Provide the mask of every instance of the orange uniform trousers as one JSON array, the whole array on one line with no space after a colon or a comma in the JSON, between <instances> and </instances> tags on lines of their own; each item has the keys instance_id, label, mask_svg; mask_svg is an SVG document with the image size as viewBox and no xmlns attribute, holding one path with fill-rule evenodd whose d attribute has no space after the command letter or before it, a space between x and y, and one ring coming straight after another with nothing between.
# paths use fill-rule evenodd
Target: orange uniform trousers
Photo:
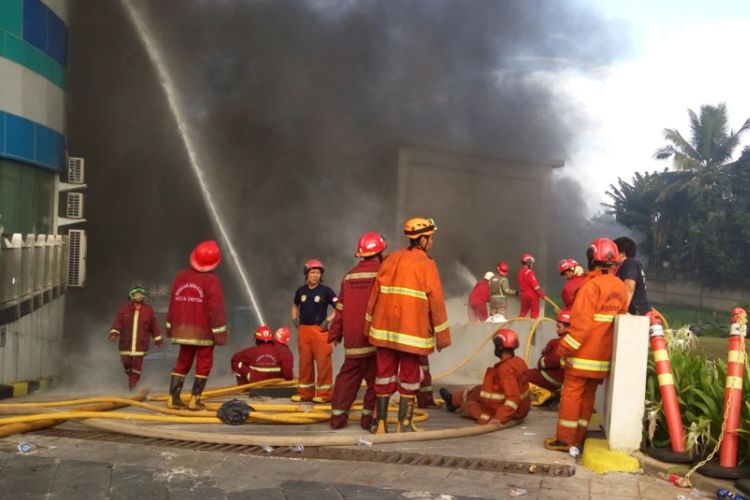
<instances>
[{"instance_id":1,"label":"orange uniform trousers","mask_svg":"<svg viewBox=\"0 0 750 500\"><path fill-rule=\"evenodd\" d=\"M539 299L538 295L532 295L520 294L520 308L519 317L525 317L530 311L530 318L534 319L538 318L540 310Z\"/></svg>"},{"instance_id":2,"label":"orange uniform trousers","mask_svg":"<svg viewBox=\"0 0 750 500\"><path fill-rule=\"evenodd\" d=\"M478 385L467 391L454 391L451 398L453 406L460 408L464 418L471 419L481 424L487 424L495 415L497 407L491 408L482 404L480 394L482 390L482 386Z\"/></svg>"},{"instance_id":3,"label":"orange uniform trousers","mask_svg":"<svg viewBox=\"0 0 750 500\"><path fill-rule=\"evenodd\" d=\"M319 325L298 325L298 343L299 365L298 388L297 395L303 400L311 400L314 396L330 402L332 392L333 374L331 357L332 353L332 345L328 343L328 331L322 331Z\"/></svg>"},{"instance_id":4,"label":"orange uniform trousers","mask_svg":"<svg viewBox=\"0 0 750 500\"><path fill-rule=\"evenodd\" d=\"M556 434L556 439L567 444L580 447L584 441L590 418L593 412L596 391L598 386L603 380L572 375L565 371L559 409L559 415Z\"/></svg>"}]
</instances>

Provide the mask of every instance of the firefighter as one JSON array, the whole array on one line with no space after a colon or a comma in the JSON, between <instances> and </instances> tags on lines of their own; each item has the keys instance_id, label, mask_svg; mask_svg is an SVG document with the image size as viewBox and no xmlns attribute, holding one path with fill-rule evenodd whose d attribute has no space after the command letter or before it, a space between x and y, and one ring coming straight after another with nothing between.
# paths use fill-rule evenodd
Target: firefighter
<instances>
[{"instance_id":1,"label":"firefighter","mask_svg":"<svg viewBox=\"0 0 750 500\"><path fill-rule=\"evenodd\" d=\"M530 253L524 253L520 258L522 265L517 276L521 304L519 316L524 318L530 311L530 319L536 319L539 315L539 298L544 299L546 295L540 286L532 268L535 262L535 258Z\"/></svg>"},{"instance_id":2,"label":"firefighter","mask_svg":"<svg viewBox=\"0 0 750 500\"><path fill-rule=\"evenodd\" d=\"M489 301L489 280L495 275L491 272L487 272L482 279L478 280L471 292L468 299L468 313L469 321L472 322L480 321L482 322L486 321L488 317L487 304Z\"/></svg>"},{"instance_id":3,"label":"firefighter","mask_svg":"<svg viewBox=\"0 0 750 500\"><path fill-rule=\"evenodd\" d=\"M429 360L428 356L424 355L419 357L420 368L422 375L419 390L417 394L417 404L418 408L438 408L440 405L435 401L433 391Z\"/></svg>"},{"instance_id":4,"label":"firefighter","mask_svg":"<svg viewBox=\"0 0 750 500\"><path fill-rule=\"evenodd\" d=\"M185 408L180 396L184 381L195 359L195 377L188 408L192 410L201 410L206 408L201 399L213 362L213 350L215 345L225 345L227 341L227 330L222 288L219 278L212 272L221 261L221 252L215 240L201 242L190 254L190 267L179 272L172 286L167 316L167 334L180 349L175 367L171 374L170 387L171 398L166 402L169 408Z\"/></svg>"},{"instance_id":5,"label":"firefighter","mask_svg":"<svg viewBox=\"0 0 750 500\"><path fill-rule=\"evenodd\" d=\"M288 380L293 379L293 358L291 354L284 356L274 343L274 334L268 326L262 325L254 332L255 346L247 348L234 354L231 359L231 367L236 376L237 385L242 385L253 382L277 378Z\"/></svg>"},{"instance_id":6,"label":"firefighter","mask_svg":"<svg viewBox=\"0 0 750 500\"><path fill-rule=\"evenodd\" d=\"M329 403L331 398L333 378L331 358L332 346L328 342L328 325L334 316L337 297L332 289L322 284L322 278L325 270L322 261L312 258L306 262L303 268L306 283L296 290L291 308L291 318L298 331L299 376L297 393L290 398L295 402L310 401L317 403ZM328 315L328 306L333 307Z\"/></svg>"},{"instance_id":7,"label":"firefighter","mask_svg":"<svg viewBox=\"0 0 750 500\"><path fill-rule=\"evenodd\" d=\"M129 382L129 389L133 389L139 380L141 375L144 358L149 349L151 336L156 345L161 347L163 343L159 328L157 319L152 308L144 302L148 292L142 287L136 286L131 288L128 294L129 302L120 308L112 324L109 334L109 340L113 342L119 338L119 352L123 366Z\"/></svg>"},{"instance_id":8,"label":"firefighter","mask_svg":"<svg viewBox=\"0 0 750 500\"><path fill-rule=\"evenodd\" d=\"M420 357L430 354L437 347L439 351L449 346L451 342L444 296L437 266L428 254L433 245L436 227L432 219L413 218L405 221L404 232L409 241L409 246L392 253L383 261L368 301L364 330L369 337L371 344L377 347L376 355L377 371L375 383L376 397L376 422L372 430L377 433L387 432L387 414L390 397L398 387L400 395L398 422L398 432L411 432L417 430L412 423L416 394L420 386Z\"/></svg>"},{"instance_id":9,"label":"firefighter","mask_svg":"<svg viewBox=\"0 0 750 500\"><path fill-rule=\"evenodd\" d=\"M279 352L278 357L281 359L290 359L289 363L292 367L294 364L294 358L291 349L287 346L291 338L291 332L289 328L285 326L282 326L274 332L274 344Z\"/></svg>"},{"instance_id":10,"label":"firefighter","mask_svg":"<svg viewBox=\"0 0 750 500\"><path fill-rule=\"evenodd\" d=\"M556 329L557 337L550 340L543 349L537 364L537 368L529 370L528 378L532 388L532 394L537 395L534 405L541 404L553 397L553 393L559 391L562 385L563 377L563 369L560 356L557 352L558 345L570 324L570 310L564 309L556 316ZM544 391L537 391L536 388L544 389Z\"/></svg>"},{"instance_id":11,"label":"firefighter","mask_svg":"<svg viewBox=\"0 0 750 500\"><path fill-rule=\"evenodd\" d=\"M515 351L519 346L519 339L517 333L511 329L501 328L493 335L494 353L501 360L493 366L487 368L482 385L478 385L467 391L456 391L452 393L445 388L440 388L440 393L445 402L446 409L451 412L460 407L464 417L475 421L480 424L504 424L511 420L523 419L528 413L530 408L529 387L527 376L527 366L523 359L515 356Z\"/></svg>"},{"instance_id":12,"label":"firefighter","mask_svg":"<svg viewBox=\"0 0 750 500\"><path fill-rule=\"evenodd\" d=\"M565 366L556 435L545 440L544 445L547 449L569 452L572 446L579 447L583 444L590 416L593 412L595 393L598 385L609 376L615 315L627 312L627 292L625 286L612 271L612 267L618 263L619 252L613 241L601 237L593 242L587 251L588 265L591 270L577 292L571 311L571 322L567 332L558 345L558 352L565 360Z\"/></svg>"},{"instance_id":13,"label":"firefighter","mask_svg":"<svg viewBox=\"0 0 750 500\"><path fill-rule=\"evenodd\" d=\"M560 275L564 276L566 281L561 294L564 309L569 309L572 305L576 291L586 278L585 279L583 268L572 258L561 260L558 266Z\"/></svg>"},{"instance_id":14,"label":"firefighter","mask_svg":"<svg viewBox=\"0 0 750 500\"><path fill-rule=\"evenodd\" d=\"M349 410L356 397L363 379L367 387L364 396L360 425L363 429L370 430L375 403L375 385L376 367L375 356L376 348L370 344L363 331L364 320L367 303L387 246L384 237L377 233L369 232L362 235L358 242L355 256L362 260L348 272L342 281L336 307L335 315L329 329L328 341L335 345L344 342L345 360L336 378L331 405L332 409L331 428L338 429L345 427L347 423Z\"/></svg>"},{"instance_id":15,"label":"firefighter","mask_svg":"<svg viewBox=\"0 0 750 500\"><path fill-rule=\"evenodd\" d=\"M497 273L492 276L489 281L489 289L490 317L492 321L497 322L506 321L507 315L507 296L512 295L518 295L517 291L510 288L508 280L509 266L504 262L499 262L496 268Z\"/></svg>"}]
</instances>

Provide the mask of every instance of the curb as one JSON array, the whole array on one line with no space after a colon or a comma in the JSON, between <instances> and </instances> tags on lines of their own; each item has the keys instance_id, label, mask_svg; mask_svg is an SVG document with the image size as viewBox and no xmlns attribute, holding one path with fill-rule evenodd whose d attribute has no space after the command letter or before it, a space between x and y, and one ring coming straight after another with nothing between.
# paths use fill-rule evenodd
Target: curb
<instances>
[{"instance_id":1,"label":"curb","mask_svg":"<svg viewBox=\"0 0 750 500\"><path fill-rule=\"evenodd\" d=\"M39 390L44 390L55 385L58 380L54 377L47 377L29 381L16 382L9 384L0 384L0 399L6 399L25 396Z\"/></svg>"}]
</instances>

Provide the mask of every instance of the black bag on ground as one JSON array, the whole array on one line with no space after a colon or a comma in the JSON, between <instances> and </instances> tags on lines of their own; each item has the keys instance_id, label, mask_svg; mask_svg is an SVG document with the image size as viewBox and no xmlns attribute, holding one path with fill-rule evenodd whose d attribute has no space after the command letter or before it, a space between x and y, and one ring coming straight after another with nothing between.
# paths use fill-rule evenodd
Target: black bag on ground
<instances>
[{"instance_id":1,"label":"black bag on ground","mask_svg":"<svg viewBox=\"0 0 750 500\"><path fill-rule=\"evenodd\" d=\"M224 423L231 425L240 425L244 424L248 416L255 409L238 399L233 399L223 403L217 412L217 417Z\"/></svg>"}]
</instances>

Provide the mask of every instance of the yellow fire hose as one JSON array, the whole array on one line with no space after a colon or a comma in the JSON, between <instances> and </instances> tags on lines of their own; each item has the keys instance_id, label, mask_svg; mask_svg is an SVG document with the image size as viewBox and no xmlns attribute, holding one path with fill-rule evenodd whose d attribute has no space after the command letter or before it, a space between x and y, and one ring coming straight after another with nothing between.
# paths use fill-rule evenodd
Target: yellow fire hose
<instances>
[{"instance_id":1,"label":"yellow fire hose","mask_svg":"<svg viewBox=\"0 0 750 500\"><path fill-rule=\"evenodd\" d=\"M560 313L562 309L551 299L547 296L546 297L545 295L544 300L551 305L557 314L559 314Z\"/></svg>"}]
</instances>

